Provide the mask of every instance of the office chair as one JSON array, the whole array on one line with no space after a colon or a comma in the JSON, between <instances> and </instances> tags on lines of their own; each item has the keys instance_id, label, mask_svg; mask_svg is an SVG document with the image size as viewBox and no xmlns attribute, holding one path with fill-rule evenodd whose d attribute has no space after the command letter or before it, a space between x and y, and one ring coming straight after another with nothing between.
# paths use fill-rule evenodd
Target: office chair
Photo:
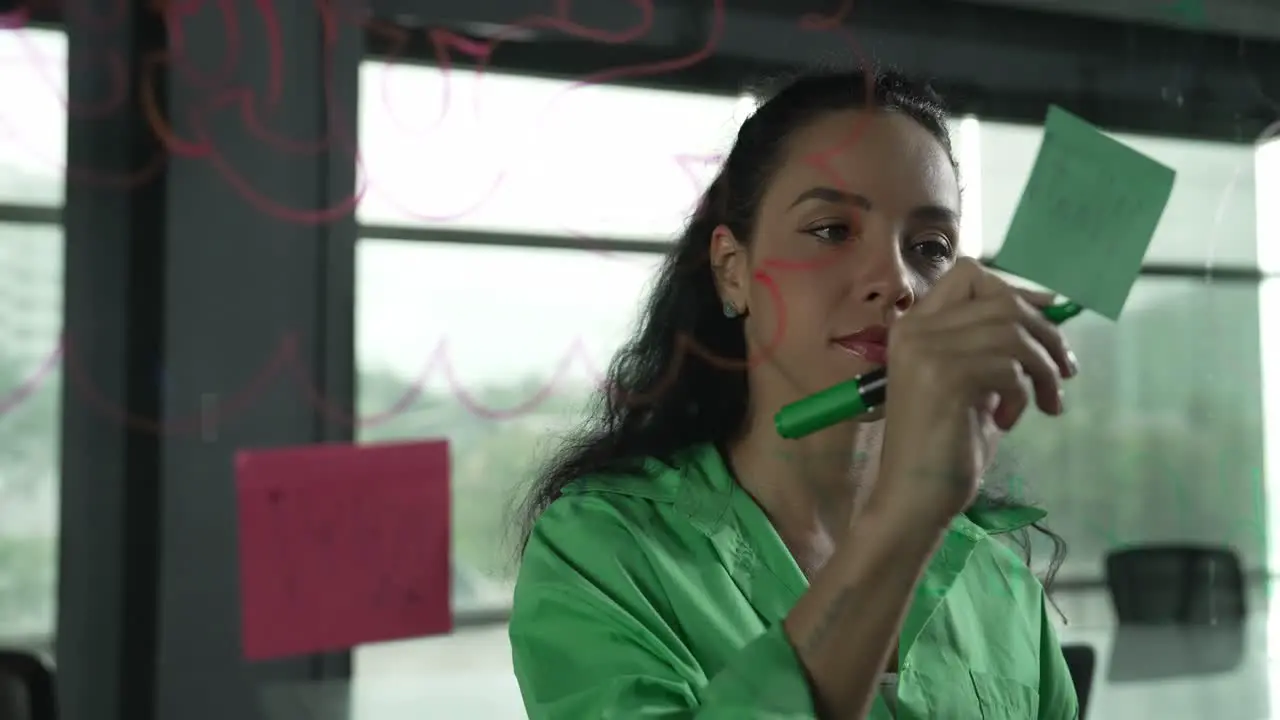
<instances>
[{"instance_id":1,"label":"office chair","mask_svg":"<svg viewBox=\"0 0 1280 720\"><path fill-rule=\"evenodd\" d=\"M1153 625L1213 625L1242 622L1246 615L1245 579L1241 563L1233 549L1222 547L1186 545L1152 545L1130 547L1109 553L1106 558L1106 580L1118 621L1122 624Z\"/></svg>"},{"instance_id":2,"label":"office chair","mask_svg":"<svg viewBox=\"0 0 1280 720\"><path fill-rule=\"evenodd\" d=\"M27 652L0 649L0 720L56 720L57 712L54 673L50 666L37 655Z\"/></svg>"},{"instance_id":3,"label":"office chair","mask_svg":"<svg viewBox=\"0 0 1280 720\"><path fill-rule=\"evenodd\" d=\"M1246 593L1243 569L1237 555L1229 548L1187 545L1134 546L1109 553L1106 559L1106 580L1118 622L1108 669L1108 680L1115 683L1160 680L1180 677L1203 676L1232 672L1243 662L1245 641Z\"/></svg>"},{"instance_id":4,"label":"office chair","mask_svg":"<svg viewBox=\"0 0 1280 720\"><path fill-rule=\"evenodd\" d=\"M1092 646L1084 644L1064 645L1062 649L1064 657L1068 666L1079 703L1079 711L1078 720L1087 720L1087 706L1091 691L1095 666L1095 652Z\"/></svg>"}]
</instances>

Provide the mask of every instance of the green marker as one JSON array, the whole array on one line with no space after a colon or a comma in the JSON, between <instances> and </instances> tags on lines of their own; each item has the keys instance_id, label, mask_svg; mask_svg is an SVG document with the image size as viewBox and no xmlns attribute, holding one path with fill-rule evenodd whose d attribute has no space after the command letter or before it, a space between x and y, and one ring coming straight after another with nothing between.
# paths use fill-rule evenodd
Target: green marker
<instances>
[{"instance_id":1,"label":"green marker","mask_svg":"<svg viewBox=\"0 0 1280 720\"><path fill-rule=\"evenodd\" d=\"M1055 325L1060 325L1082 313L1085 308L1078 303L1067 301L1062 303L1048 306L1041 309L1041 313L1047 320Z\"/></svg>"},{"instance_id":2,"label":"green marker","mask_svg":"<svg viewBox=\"0 0 1280 720\"><path fill-rule=\"evenodd\" d=\"M839 384L784 407L775 415L775 426L780 436L787 439L797 439L850 419L860 416L885 403L888 380L885 368L881 368ZM1053 324L1059 325L1079 315L1085 308L1074 301L1042 307L1042 315Z\"/></svg>"}]
</instances>

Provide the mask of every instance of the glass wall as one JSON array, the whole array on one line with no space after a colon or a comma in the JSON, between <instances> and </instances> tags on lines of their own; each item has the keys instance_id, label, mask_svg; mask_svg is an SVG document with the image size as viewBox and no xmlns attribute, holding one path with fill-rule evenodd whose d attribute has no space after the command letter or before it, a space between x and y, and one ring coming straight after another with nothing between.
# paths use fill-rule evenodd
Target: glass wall
<instances>
[{"instance_id":1,"label":"glass wall","mask_svg":"<svg viewBox=\"0 0 1280 720\"><path fill-rule=\"evenodd\" d=\"M398 676L433 685L441 716L516 717L520 712L501 615L509 604L514 565L508 532L510 506L559 435L576 421L611 355L629 332L661 256L637 250L606 252L511 246L508 235L662 242L673 237L710 178L749 104L739 98L620 87L367 62L360 73L361 239L356 263L360 441L447 437L453 451L455 607L462 628L451 636L366 646L355 650L357 689L364 680ZM1264 147L1119 136L1180 171L1174 193L1147 260L1161 271L1140 279L1119 324L1086 317L1068 327L1086 373L1069 387L1067 417L1051 422L1034 414L1009 438L991 482L1048 507L1051 527L1067 539L1071 551L1061 577L1096 582L1107 549L1131 542L1186 540L1233 544L1252 569L1280 568L1280 537L1267 520L1280 510L1280 356L1280 291L1275 280L1223 279L1214 272L1226 268L1280 272L1280 141ZM58 31L0 31L0 65L7 101L0 105L0 640L38 640L53 635L56 614L63 253L61 225L66 149L66 46ZM966 253L991 257L998 249L1039 145L1039 129L968 118L954 128L964 182Z\"/></svg>"},{"instance_id":2,"label":"glass wall","mask_svg":"<svg viewBox=\"0 0 1280 720\"><path fill-rule=\"evenodd\" d=\"M60 33L42 30L0 31L0 77L4 78L6 101L0 105L0 639L44 643L53 635L56 613L59 444L59 407L61 388L60 337L62 322L63 241L58 215L63 198L63 165L65 157L65 37Z\"/></svg>"},{"instance_id":3,"label":"glass wall","mask_svg":"<svg viewBox=\"0 0 1280 720\"><path fill-rule=\"evenodd\" d=\"M1035 415L1019 425L1003 447L1005 462L993 478L1043 504L1051 513L1047 524L1069 542L1070 550L1061 578L1100 579L1104 552L1120 544L1180 540L1235 545L1248 567L1261 571L1267 564L1266 499L1259 286L1255 279L1222 279L1214 271L1258 269L1262 239L1262 151L1248 144L1209 143L1114 134L1116 138L1177 170L1174 190L1144 263L1179 277L1145 277L1139 280L1118 324L1087 316L1067 327L1085 372L1068 386L1066 417L1057 422ZM993 256L1002 242L1039 147L1039 128L983 121L980 133L983 255Z\"/></svg>"}]
</instances>

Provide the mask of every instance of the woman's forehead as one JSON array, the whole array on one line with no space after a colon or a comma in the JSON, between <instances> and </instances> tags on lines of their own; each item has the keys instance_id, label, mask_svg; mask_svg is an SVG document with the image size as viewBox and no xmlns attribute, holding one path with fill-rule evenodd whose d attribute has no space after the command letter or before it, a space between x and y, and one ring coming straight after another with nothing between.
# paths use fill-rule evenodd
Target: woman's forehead
<instances>
[{"instance_id":1,"label":"woman's forehead","mask_svg":"<svg viewBox=\"0 0 1280 720\"><path fill-rule=\"evenodd\" d=\"M833 112L798 130L788 143L786 153L775 177L775 185L785 192L796 193L816 185L831 186L863 194L880 195L883 202L897 201L910 204L928 204L959 207L958 181L951 159L938 139L913 119L899 112L849 110Z\"/></svg>"}]
</instances>

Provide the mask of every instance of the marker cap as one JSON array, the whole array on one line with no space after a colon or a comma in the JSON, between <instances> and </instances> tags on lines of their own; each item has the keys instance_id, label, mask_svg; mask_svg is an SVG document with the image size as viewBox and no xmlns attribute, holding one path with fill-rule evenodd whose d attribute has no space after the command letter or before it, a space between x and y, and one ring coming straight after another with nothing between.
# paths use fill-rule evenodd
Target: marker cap
<instances>
[{"instance_id":1,"label":"marker cap","mask_svg":"<svg viewBox=\"0 0 1280 720\"><path fill-rule=\"evenodd\" d=\"M809 397L802 402L792 403L782 408L775 416L775 426L780 436L787 439L797 439L840 422L862 415L869 410L863 399L858 381L854 379L834 386Z\"/></svg>"},{"instance_id":2,"label":"marker cap","mask_svg":"<svg viewBox=\"0 0 1280 720\"><path fill-rule=\"evenodd\" d=\"M1078 303L1070 301L1060 303L1041 308L1042 315L1053 324L1060 325L1084 312L1084 307Z\"/></svg>"}]
</instances>

